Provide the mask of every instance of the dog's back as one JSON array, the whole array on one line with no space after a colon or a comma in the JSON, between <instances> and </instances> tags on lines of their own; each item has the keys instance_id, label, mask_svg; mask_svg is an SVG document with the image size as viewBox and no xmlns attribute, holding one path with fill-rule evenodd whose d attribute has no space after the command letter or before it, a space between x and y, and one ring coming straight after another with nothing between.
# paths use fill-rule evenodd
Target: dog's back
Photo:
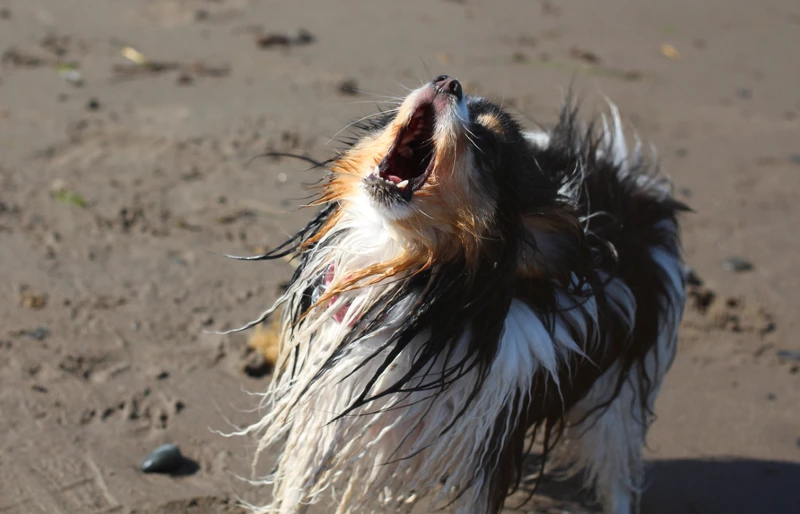
<instances>
[{"instance_id":1,"label":"dog's back","mask_svg":"<svg viewBox=\"0 0 800 514\"><path fill-rule=\"evenodd\" d=\"M628 150L616 108L612 105L610 120L603 118L601 131L591 127L581 132L574 110L568 105L563 112L559 123L552 131L528 136L540 150L537 157L543 168L554 170L581 168L581 176L570 193L575 196L595 254L597 268L620 279L627 292L613 282L594 288L595 295L603 295L610 312L600 313L605 319L603 344L573 372L576 386L565 403L574 405L568 411L564 445L556 450L556 463L572 465L575 471L582 471L609 513L628 514L642 485L641 447L652 419L655 399L676 352L677 334L685 303L685 272L680 253L678 214L689 209L672 198L669 182L657 173L656 162L649 162L642 154L639 140L632 152ZM620 323L619 319L630 319L632 323Z\"/></svg>"}]
</instances>

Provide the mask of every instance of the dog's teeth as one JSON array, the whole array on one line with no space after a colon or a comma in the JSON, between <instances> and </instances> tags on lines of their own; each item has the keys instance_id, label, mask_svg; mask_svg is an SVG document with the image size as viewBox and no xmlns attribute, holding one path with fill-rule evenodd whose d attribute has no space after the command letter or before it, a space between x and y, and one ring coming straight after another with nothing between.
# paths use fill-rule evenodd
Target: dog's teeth
<instances>
[{"instance_id":1,"label":"dog's teeth","mask_svg":"<svg viewBox=\"0 0 800 514\"><path fill-rule=\"evenodd\" d=\"M379 167L380 166L376 165L373 170L373 173L377 176L379 176L380 172Z\"/></svg>"},{"instance_id":2,"label":"dog's teeth","mask_svg":"<svg viewBox=\"0 0 800 514\"><path fill-rule=\"evenodd\" d=\"M396 184L397 187L402 190L405 189L409 182L408 180L403 180L403 181Z\"/></svg>"}]
</instances>

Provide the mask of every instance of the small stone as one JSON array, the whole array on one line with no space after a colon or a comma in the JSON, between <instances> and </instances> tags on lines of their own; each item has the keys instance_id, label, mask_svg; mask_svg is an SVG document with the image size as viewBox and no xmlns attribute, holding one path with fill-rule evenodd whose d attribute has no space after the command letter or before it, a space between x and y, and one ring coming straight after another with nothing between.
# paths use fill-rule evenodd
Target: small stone
<instances>
[{"instance_id":1,"label":"small stone","mask_svg":"<svg viewBox=\"0 0 800 514\"><path fill-rule=\"evenodd\" d=\"M272 33L261 35L256 38L256 45L261 48L284 47L288 47L291 43L291 39L284 34L279 34Z\"/></svg>"},{"instance_id":2,"label":"small stone","mask_svg":"<svg viewBox=\"0 0 800 514\"><path fill-rule=\"evenodd\" d=\"M85 425L89 423L95 417L96 413L97 412L93 409L87 409L82 412L80 417L79 422L81 425Z\"/></svg>"},{"instance_id":3,"label":"small stone","mask_svg":"<svg viewBox=\"0 0 800 514\"><path fill-rule=\"evenodd\" d=\"M800 362L800 351L786 350L781 350L777 352L777 356L781 361L796 362Z\"/></svg>"},{"instance_id":4,"label":"small stone","mask_svg":"<svg viewBox=\"0 0 800 514\"><path fill-rule=\"evenodd\" d=\"M29 309L38 310L42 309L47 305L48 297L47 293L37 293L30 291L27 287L23 287L20 294L20 304L24 307Z\"/></svg>"},{"instance_id":5,"label":"small stone","mask_svg":"<svg viewBox=\"0 0 800 514\"><path fill-rule=\"evenodd\" d=\"M702 279L696 274L694 270L688 268L686 275L688 285L692 286L696 286L698 287L703 285Z\"/></svg>"},{"instance_id":6,"label":"small stone","mask_svg":"<svg viewBox=\"0 0 800 514\"><path fill-rule=\"evenodd\" d=\"M142 472L149 473L172 473L177 471L182 465L184 459L178 447L174 444L166 444L161 446L154 451L143 460L140 468Z\"/></svg>"},{"instance_id":7,"label":"small stone","mask_svg":"<svg viewBox=\"0 0 800 514\"><path fill-rule=\"evenodd\" d=\"M156 377L157 380L163 380L167 379L170 375L168 371L161 371Z\"/></svg>"},{"instance_id":8,"label":"small stone","mask_svg":"<svg viewBox=\"0 0 800 514\"><path fill-rule=\"evenodd\" d=\"M752 90L751 90L747 88L739 88L736 93L739 98L748 100L752 98Z\"/></svg>"},{"instance_id":9,"label":"small stone","mask_svg":"<svg viewBox=\"0 0 800 514\"><path fill-rule=\"evenodd\" d=\"M774 401L778 398L777 397L774 393L768 393L767 396L767 400L770 401Z\"/></svg>"},{"instance_id":10,"label":"small stone","mask_svg":"<svg viewBox=\"0 0 800 514\"><path fill-rule=\"evenodd\" d=\"M101 105L99 101L95 98L91 98L87 104L87 109L92 111L96 111L100 109Z\"/></svg>"},{"instance_id":11,"label":"small stone","mask_svg":"<svg viewBox=\"0 0 800 514\"><path fill-rule=\"evenodd\" d=\"M572 47L569 52L570 57L574 59L583 61L590 64L600 64L601 58L597 54L589 50L577 47Z\"/></svg>"},{"instance_id":12,"label":"small stone","mask_svg":"<svg viewBox=\"0 0 800 514\"><path fill-rule=\"evenodd\" d=\"M769 320L767 320L761 327L758 332L762 335L765 335L774 332L776 329L776 325L773 321Z\"/></svg>"},{"instance_id":13,"label":"small stone","mask_svg":"<svg viewBox=\"0 0 800 514\"><path fill-rule=\"evenodd\" d=\"M746 260L736 256L732 256L724 260L722 264L722 268L727 271L738 272L742 272L749 271L753 269L753 264Z\"/></svg>"},{"instance_id":14,"label":"small stone","mask_svg":"<svg viewBox=\"0 0 800 514\"><path fill-rule=\"evenodd\" d=\"M520 64L528 62L528 57L525 53L518 51L517 51L512 54L511 59L513 63L516 63Z\"/></svg>"},{"instance_id":15,"label":"small stone","mask_svg":"<svg viewBox=\"0 0 800 514\"><path fill-rule=\"evenodd\" d=\"M67 71L62 74L66 81L76 87L82 87L84 84L84 80L82 75L77 69L72 69Z\"/></svg>"},{"instance_id":16,"label":"small stone","mask_svg":"<svg viewBox=\"0 0 800 514\"><path fill-rule=\"evenodd\" d=\"M685 148L678 148L677 150L676 148L675 155L678 157L682 157L680 158L686 157L689 153L689 151Z\"/></svg>"},{"instance_id":17,"label":"small stone","mask_svg":"<svg viewBox=\"0 0 800 514\"><path fill-rule=\"evenodd\" d=\"M304 45L312 43L315 41L315 36L305 29L301 28L298 32L297 36L295 40L295 44L300 45Z\"/></svg>"},{"instance_id":18,"label":"small stone","mask_svg":"<svg viewBox=\"0 0 800 514\"><path fill-rule=\"evenodd\" d=\"M800 153L791 153L789 156L789 162L796 165L800 165Z\"/></svg>"},{"instance_id":19,"label":"small stone","mask_svg":"<svg viewBox=\"0 0 800 514\"><path fill-rule=\"evenodd\" d=\"M190 74L186 73L181 73L177 78L176 82L180 86L188 86L192 84L194 79L193 78Z\"/></svg>"},{"instance_id":20,"label":"small stone","mask_svg":"<svg viewBox=\"0 0 800 514\"><path fill-rule=\"evenodd\" d=\"M346 79L339 84L337 89L341 94L353 96L358 95L359 92L357 83L355 79Z\"/></svg>"},{"instance_id":21,"label":"small stone","mask_svg":"<svg viewBox=\"0 0 800 514\"><path fill-rule=\"evenodd\" d=\"M50 184L49 189L50 193L54 195L65 192L69 189L69 186L65 180L61 179L54 179Z\"/></svg>"},{"instance_id":22,"label":"small stone","mask_svg":"<svg viewBox=\"0 0 800 514\"><path fill-rule=\"evenodd\" d=\"M8 8L0 8L0 19L7 20L11 19L12 15L11 10Z\"/></svg>"},{"instance_id":23,"label":"small stone","mask_svg":"<svg viewBox=\"0 0 800 514\"><path fill-rule=\"evenodd\" d=\"M36 340L41 341L47 338L50 334L49 329L42 327L37 327L37 328L27 333L28 336Z\"/></svg>"}]
</instances>

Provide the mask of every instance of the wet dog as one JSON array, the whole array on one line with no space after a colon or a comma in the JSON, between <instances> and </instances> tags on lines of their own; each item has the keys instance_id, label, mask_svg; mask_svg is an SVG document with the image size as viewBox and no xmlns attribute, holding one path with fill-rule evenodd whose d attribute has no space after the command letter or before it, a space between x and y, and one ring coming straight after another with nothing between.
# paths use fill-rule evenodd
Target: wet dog
<instances>
[{"instance_id":1,"label":"wet dog","mask_svg":"<svg viewBox=\"0 0 800 514\"><path fill-rule=\"evenodd\" d=\"M548 470L581 471L608 513L628 514L635 509L644 478L641 453L657 394L676 351L677 333L685 302L685 274L680 254L678 216L686 207L671 197L669 184L637 147L628 150L617 110L584 128L579 121L577 108L568 100L554 128L527 133L507 111L484 98L468 96L456 79L442 75L409 94L396 108L364 121L351 147L328 163L330 174L316 203L321 210L300 232L275 250L250 260L296 257L298 266L284 295L255 324L280 307L282 314L279 357L273 382L264 397L265 417L245 431L260 434L259 453L269 448L278 456L274 472L264 481L272 485L273 499L260 512L296 513L327 497L338 513L407 512L423 501L427 509L445 507L459 513L498 513L511 493Z\"/></svg>"}]
</instances>

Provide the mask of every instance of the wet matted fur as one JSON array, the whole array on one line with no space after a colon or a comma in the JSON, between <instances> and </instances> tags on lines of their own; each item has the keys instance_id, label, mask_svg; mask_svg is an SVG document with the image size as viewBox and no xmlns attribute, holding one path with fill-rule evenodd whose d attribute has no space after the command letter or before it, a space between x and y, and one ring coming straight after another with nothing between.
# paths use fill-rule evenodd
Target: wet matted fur
<instances>
[{"instance_id":1,"label":"wet matted fur","mask_svg":"<svg viewBox=\"0 0 800 514\"><path fill-rule=\"evenodd\" d=\"M678 214L687 208L672 198L668 183L642 154L640 144L628 151L616 107L598 123L581 126L575 104L568 100L554 128L526 133L507 111L486 99L465 95L456 80L442 76L413 92L396 107L363 123L350 148L327 163L330 173L316 202L321 211L295 236L271 252L247 259L256 261L291 256L299 263L285 293L255 324L280 307L282 318L280 351L275 376L263 399L264 418L242 432L260 436L259 452L276 452L276 467L262 482L272 486L272 500L256 512L297 513L316 502L331 501L339 513L408 512L419 502L460 513L497 513L526 477L524 459L538 456L541 468L582 471L608 513L629 514L636 506L643 479L641 453L659 388L675 354L678 328L685 303L685 281L679 246Z\"/></svg>"}]
</instances>

